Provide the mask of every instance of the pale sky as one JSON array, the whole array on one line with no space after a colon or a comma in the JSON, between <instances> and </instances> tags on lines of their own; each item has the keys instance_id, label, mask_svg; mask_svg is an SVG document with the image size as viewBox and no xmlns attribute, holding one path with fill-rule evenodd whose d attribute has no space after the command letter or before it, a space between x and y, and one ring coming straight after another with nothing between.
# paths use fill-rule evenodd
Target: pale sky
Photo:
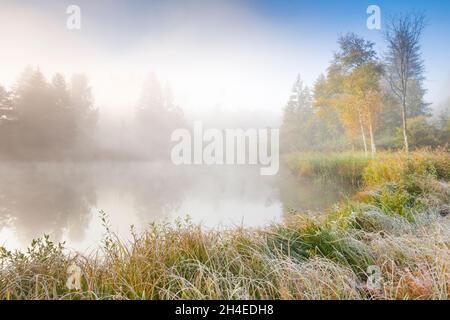
<instances>
[{"instance_id":1,"label":"pale sky","mask_svg":"<svg viewBox=\"0 0 450 320\"><path fill-rule=\"evenodd\" d=\"M154 72L162 82L170 82L177 103L189 114L198 115L204 112L212 112L218 108L232 114L247 110L272 119L279 117L298 72L310 86L326 68L337 46L336 41L339 35L351 31L377 42L377 48L384 49L380 31L369 31L366 27L368 1L339 2L321 1L275 1L137 1L58 1L36 0L32 2L0 0L0 38L2 43L0 53L1 68L0 84L11 86L26 65L37 66L49 77L58 70L69 78L72 73L84 73L89 76L97 104L104 111L120 116L130 114L139 95L143 78L150 72ZM450 1L445 4L431 1L379 1L384 16L414 9L425 10L431 23L424 36L423 47L427 70L428 100L432 102L443 100L449 95L450 73L448 33L450 22ZM71 3L81 7L81 30L68 30L66 9Z\"/></svg>"}]
</instances>

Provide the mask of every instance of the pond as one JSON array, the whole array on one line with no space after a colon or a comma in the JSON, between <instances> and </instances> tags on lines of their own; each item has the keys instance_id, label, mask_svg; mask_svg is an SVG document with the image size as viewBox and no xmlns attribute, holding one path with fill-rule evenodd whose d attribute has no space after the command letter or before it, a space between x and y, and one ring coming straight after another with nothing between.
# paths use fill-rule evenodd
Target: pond
<instances>
[{"instance_id":1,"label":"pond","mask_svg":"<svg viewBox=\"0 0 450 320\"><path fill-rule=\"evenodd\" d=\"M172 222L176 219L189 217L194 223L200 223L206 228L227 228L235 226L258 227L280 221L294 210L310 215L321 210L354 192L335 184L325 182L321 183L298 179L282 168L277 176L261 176L258 167L238 166L177 166L165 163L133 162L60 163L52 162L1 162L0 167L0 245L10 249L24 249L34 239L48 233L54 241L66 241L66 247L85 252L91 252L97 248L105 232L99 211L105 211L112 231L125 240L129 238L132 224L137 231L144 229L150 222Z\"/></svg>"}]
</instances>

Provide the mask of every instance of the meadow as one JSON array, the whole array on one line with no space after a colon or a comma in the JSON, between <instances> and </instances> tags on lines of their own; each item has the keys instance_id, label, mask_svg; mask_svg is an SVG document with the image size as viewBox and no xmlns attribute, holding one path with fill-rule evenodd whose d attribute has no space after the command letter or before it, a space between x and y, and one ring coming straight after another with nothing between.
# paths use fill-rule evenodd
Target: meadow
<instances>
[{"instance_id":1,"label":"meadow","mask_svg":"<svg viewBox=\"0 0 450 320\"><path fill-rule=\"evenodd\" d=\"M225 230L206 230L188 220L169 224L153 224L144 232L138 234L131 228L132 241L125 242L109 231L107 214L103 215L105 234L98 252L87 256L66 250L63 244L55 243L47 236L34 240L26 252L10 251L0 247L0 299L450 299L450 154L446 149L435 150L421 150L409 153L381 152L373 159L357 153L311 154L292 154L285 157L285 164L294 174L319 179L339 179L359 186L359 191L352 199L338 203L318 215L306 215L301 212L288 216L283 223L275 224L262 229L236 228ZM81 288L69 290L66 285L69 267L75 263L81 270Z\"/></svg>"}]
</instances>

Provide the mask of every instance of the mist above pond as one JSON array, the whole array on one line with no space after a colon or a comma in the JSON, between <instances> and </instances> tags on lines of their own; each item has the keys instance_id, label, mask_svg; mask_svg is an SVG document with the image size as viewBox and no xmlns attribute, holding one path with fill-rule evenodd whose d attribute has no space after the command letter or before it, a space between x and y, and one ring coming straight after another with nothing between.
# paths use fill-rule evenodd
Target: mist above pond
<instances>
[{"instance_id":1,"label":"mist above pond","mask_svg":"<svg viewBox=\"0 0 450 320\"><path fill-rule=\"evenodd\" d=\"M66 241L67 247L82 251L96 249L105 231L99 215L100 210L106 212L112 231L125 239L129 238L131 224L139 231L152 222L172 222L176 219L189 217L194 223L200 223L206 228L226 228L237 226L257 227L280 221L292 211L313 212L326 208L343 196L345 192L337 185L298 180L283 169L277 176L260 176L258 167L244 166L176 166L172 164L159 162L97 162L75 163L53 162L1 162L0 170L0 244L10 248L25 248L34 239L48 233L56 241Z\"/></svg>"}]
</instances>

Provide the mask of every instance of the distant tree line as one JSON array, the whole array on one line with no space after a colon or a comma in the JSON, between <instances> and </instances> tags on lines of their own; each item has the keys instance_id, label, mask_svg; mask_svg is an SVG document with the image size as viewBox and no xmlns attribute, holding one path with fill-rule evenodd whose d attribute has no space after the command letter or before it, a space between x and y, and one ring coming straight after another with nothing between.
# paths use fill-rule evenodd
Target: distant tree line
<instances>
[{"instance_id":1,"label":"distant tree line","mask_svg":"<svg viewBox=\"0 0 450 320\"><path fill-rule=\"evenodd\" d=\"M423 85L424 79L424 63L421 57L420 40L425 24L425 17L420 14L411 14L390 20L385 37L387 44L387 51L381 60L374 48L375 44L353 33L348 33L338 39L339 50L335 53L325 75L320 75L315 83L312 91L304 86L299 75L294 85L291 96L285 108L281 132L282 151L286 151L361 149L368 153L376 154L377 148L390 149L402 148L407 151L411 148L446 145L450 140L449 108L444 108L437 118L431 119L430 104L423 99L426 93Z\"/></svg>"},{"instance_id":2,"label":"distant tree line","mask_svg":"<svg viewBox=\"0 0 450 320\"><path fill-rule=\"evenodd\" d=\"M169 86L163 86L153 74L149 75L144 83L141 95L134 109L134 119L126 133L125 140L133 141L133 145L120 147L120 150L110 150L100 145L97 138L98 109L94 107L93 96L86 75L74 75L68 83L60 73L55 74L49 82L39 69L27 68L9 91L0 85L0 159L45 159L116 158L125 159L130 158L167 159L170 152L170 138L173 130L184 125L184 117L181 109L174 104ZM121 139L120 127L108 133Z\"/></svg>"},{"instance_id":3,"label":"distant tree line","mask_svg":"<svg viewBox=\"0 0 450 320\"><path fill-rule=\"evenodd\" d=\"M39 69L27 68L10 91L0 87L0 151L2 157L22 157L57 158L76 148L85 148L93 143L93 134L97 119L97 111L93 106L92 94L87 79L84 75L74 75L69 84L62 75L57 72L49 82Z\"/></svg>"},{"instance_id":4,"label":"distant tree line","mask_svg":"<svg viewBox=\"0 0 450 320\"><path fill-rule=\"evenodd\" d=\"M143 84L141 94L137 102L135 112L135 126L136 140L143 155L150 159L169 159L171 147L171 135L174 130L185 126L185 120L183 112L179 106L175 104L170 86L167 84L164 86L153 73L148 75Z\"/></svg>"}]
</instances>

